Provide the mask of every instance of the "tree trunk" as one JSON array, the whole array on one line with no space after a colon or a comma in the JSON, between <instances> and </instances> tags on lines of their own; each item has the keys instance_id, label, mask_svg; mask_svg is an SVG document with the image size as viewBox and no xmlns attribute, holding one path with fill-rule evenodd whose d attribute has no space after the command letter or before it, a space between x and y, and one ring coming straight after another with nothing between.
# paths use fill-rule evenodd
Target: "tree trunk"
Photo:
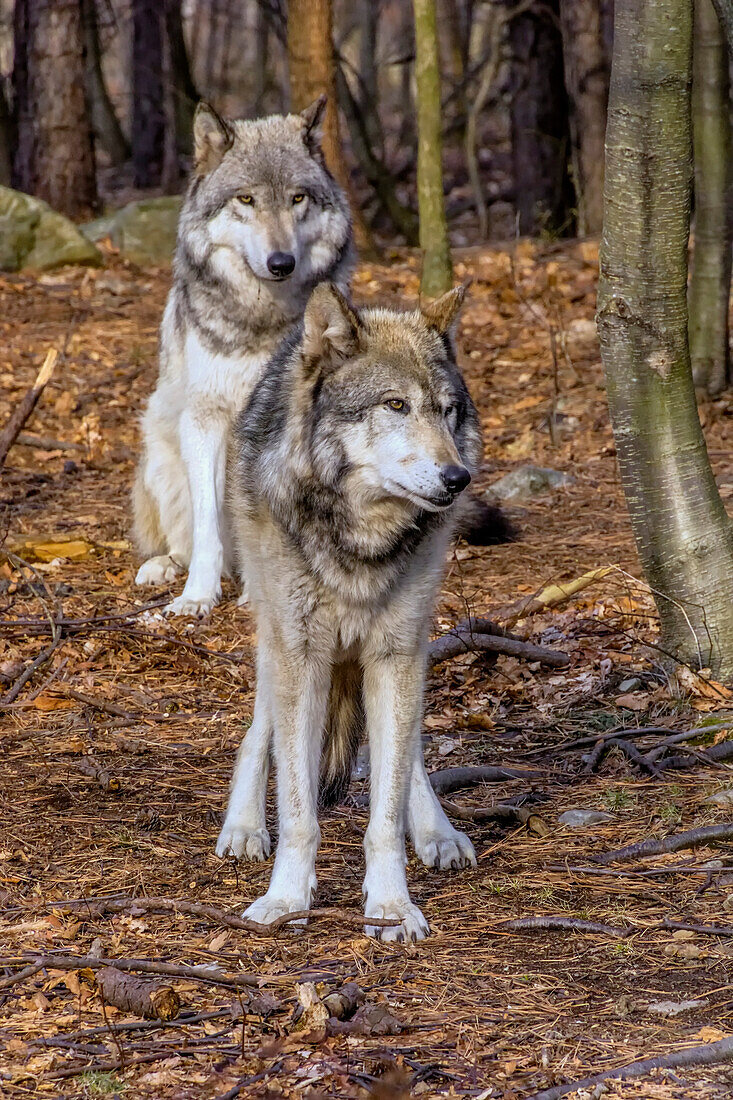
<instances>
[{"instance_id":1,"label":"tree trunk","mask_svg":"<svg viewBox=\"0 0 733 1100\"><path fill-rule=\"evenodd\" d=\"M96 205L96 186L92 131L86 96L83 27L80 0L24 0L19 6L20 39L17 44L15 82L18 100L18 155L16 163L17 182L22 189L46 201L57 210L69 216L87 215Z\"/></svg>"},{"instance_id":2,"label":"tree trunk","mask_svg":"<svg viewBox=\"0 0 733 1100\"><path fill-rule=\"evenodd\" d=\"M2 81L0 78L0 185L10 187L12 176L12 124L10 112Z\"/></svg>"},{"instance_id":3,"label":"tree trunk","mask_svg":"<svg viewBox=\"0 0 733 1100\"><path fill-rule=\"evenodd\" d=\"M435 0L413 0L415 19L418 151L418 196L420 227L420 243L423 254L421 282L421 295L432 298L452 288L453 276L444 200L442 162L441 99Z\"/></svg>"},{"instance_id":4,"label":"tree trunk","mask_svg":"<svg viewBox=\"0 0 733 1100\"><path fill-rule=\"evenodd\" d=\"M324 93L328 99L324 125L323 150L327 166L349 197L357 247L361 250L371 251L373 247L370 235L355 199L348 170L343 155L339 132L332 30L332 11L331 0L289 0L287 20L287 41L291 107L293 111L301 111Z\"/></svg>"},{"instance_id":5,"label":"tree trunk","mask_svg":"<svg viewBox=\"0 0 733 1100\"><path fill-rule=\"evenodd\" d=\"M731 167L728 59L721 27L711 0L694 0L693 97L693 138L695 173L695 235L689 295L689 332L694 382L712 395L720 393L727 385L729 373L728 316L731 276Z\"/></svg>"},{"instance_id":6,"label":"tree trunk","mask_svg":"<svg viewBox=\"0 0 733 1100\"><path fill-rule=\"evenodd\" d=\"M157 0L133 0L132 68L133 80L132 147L134 184L137 188L157 187L161 181L164 153L165 116L163 94L163 14Z\"/></svg>"},{"instance_id":7,"label":"tree trunk","mask_svg":"<svg viewBox=\"0 0 733 1100\"><path fill-rule=\"evenodd\" d=\"M33 132L28 89L28 0L15 0L13 15L13 48L12 91L14 135L15 139L12 168L12 183L15 188L21 189L25 181L30 181Z\"/></svg>"},{"instance_id":8,"label":"tree trunk","mask_svg":"<svg viewBox=\"0 0 733 1100\"><path fill-rule=\"evenodd\" d=\"M570 108L570 125L577 210L578 231L582 235L600 235L603 221L603 177L605 132L609 79L608 59L604 45L600 0L560 0L560 22L562 34L565 82Z\"/></svg>"},{"instance_id":9,"label":"tree trunk","mask_svg":"<svg viewBox=\"0 0 733 1100\"><path fill-rule=\"evenodd\" d=\"M262 0L256 0L255 7L255 54L254 63L255 67L254 82L254 105L253 116L257 117L263 113L267 91L268 77L269 41L269 21Z\"/></svg>"},{"instance_id":10,"label":"tree trunk","mask_svg":"<svg viewBox=\"0 0 733 1100\"><path fill-rule=\"evenodd\" d=\"M733 678L733 530L715 485L697 413L687 340L687 252L690 216L692 12L691 0L617 0L606 153L605 220L601 256L598 326L621 477L643 570L655 596L661 623L661 645L668 653L695 667L710 667L716 677Z\"/></svg>"},{"instance_id":11,"label":"tree trunk","mask_svg":"<svg viewBox=\"0 0 733 1100\"><path fill-rule=\"evenodd\" d=\"M112 165L120 166L129 158L130 149L105 86L101 64L101 53L97 21L96 0L81 0L84 34L86 87L87 97L90 107L92 127L96 139L109 156Z\"/></svg>"},{"instance_id":12,"label":"tree trunk","mask_svg":"<svg viewBox=\"0 0 733 1100\"><path fill-rule=\"evenodd\" d=\"M176 145L180 154L189 155L192 151L192 139L193 117L199 97L193 79L183 31L181 0L165 0L165 26L167 39L169 64L173 87Z\"/></svg>"},{"instance_id":13,"label":"tree trunk","mask_svg":"<svg viewBox=\"0 0 733 1100\"><path fill-rule=\"evenodd\" d=\"M569 143L568 105L564 86L562 42L556 19L559 13L558 0L550 0L542 9L521 14L511 21L509 34L512 56L511 132L513 172L519 233L526 235L536 234L541 230L557 233L571 231L572 190L568 173Z\"/></svg>"}]
</instances>

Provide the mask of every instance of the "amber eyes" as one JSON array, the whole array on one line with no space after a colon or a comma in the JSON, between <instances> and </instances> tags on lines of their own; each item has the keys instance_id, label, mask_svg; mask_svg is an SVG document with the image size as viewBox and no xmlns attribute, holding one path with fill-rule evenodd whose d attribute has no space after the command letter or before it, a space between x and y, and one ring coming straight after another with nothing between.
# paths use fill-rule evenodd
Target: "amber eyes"
<instances>
[{"instance_id":1,"label":"amber eyes","mask_svg":"<svg viewBox=\"0 0 733 1100\"><path fill-rule=\"evenodd\" d=\"M253 205L254 201L253 196L248 194L244 194L237 196L238 201L244 205Z\"/></svg>"},{"instance_id":2,"label":"amber eyes","mask_svg":"<svg viewBox=\"0 0 733 1100\"><path fill-rule=\"evenodd\" d=\"M298 193L293 196L293 204L299 204L304 201L306 196L302 193Z\"/></svg>"},{"instance_id":3,"label":"amber eyes","mask_svg":"<svg viewBox=\"0 0 733 1100\"><path fill-rule=\"evenodd\" d=\"M386 401L387 407L397 412L407 412L408 410L407 402L400 399L390 399Z\"/></svg>"}]
</instances>

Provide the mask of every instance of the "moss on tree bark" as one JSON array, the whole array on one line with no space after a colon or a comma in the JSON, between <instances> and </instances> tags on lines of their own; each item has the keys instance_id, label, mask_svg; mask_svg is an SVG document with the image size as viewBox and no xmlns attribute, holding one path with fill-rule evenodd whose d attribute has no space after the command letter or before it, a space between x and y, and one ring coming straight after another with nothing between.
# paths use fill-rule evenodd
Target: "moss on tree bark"
<instances>
[{"instance_id":1,"label":"moss on tree bark","mask_svg":"<svg viewBox=\"0 0 733 1100\"><path fill-rule=\"evenodd\" d=\"M598 326L621 477L645 577L654 591L662 627L662 646L680 660L699 667L710 667L714 674L733 680L733 530L715 485L696 408L687 337L687 265L692 167L691 100L692 52L692 0L617 0L606 156L604 232L601 251Z\"/></svg>"}]
</instances>

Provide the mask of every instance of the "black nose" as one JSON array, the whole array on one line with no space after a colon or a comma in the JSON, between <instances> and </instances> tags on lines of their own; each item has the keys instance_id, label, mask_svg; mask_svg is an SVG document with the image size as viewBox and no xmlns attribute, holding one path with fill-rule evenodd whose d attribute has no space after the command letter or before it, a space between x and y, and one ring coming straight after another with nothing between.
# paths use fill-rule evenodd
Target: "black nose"
<instances>
[{"instance_id":1,"label":"black nose","mask_svg":"<svg viewBox=\"0 0 733 1100\"><path fill-rule=\"evenodd\" d=\"M280 251L271 253L267 260L267 265L270 272L278 278L286 277L292 273L295 267L295 257L291 254Z\"/></svg>"},{"instance_id":2,"label":"black nose","mask_svg":"<svg viewBox=\"0 0 733 1100\"><path fill-rule=\"evenodd\" d=\"M441 478L446 489L451 494L456 495L464 490L471 480L471 476L469 472L465 467L457 465L448 465L443 468L441 472Z\"/></svg>"}]
</instances>

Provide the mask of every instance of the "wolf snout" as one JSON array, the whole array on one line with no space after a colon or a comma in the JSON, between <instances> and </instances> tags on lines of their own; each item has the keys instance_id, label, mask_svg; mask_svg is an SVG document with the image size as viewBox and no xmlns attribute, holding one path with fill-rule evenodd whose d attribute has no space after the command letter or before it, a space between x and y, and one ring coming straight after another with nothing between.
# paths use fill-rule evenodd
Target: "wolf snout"
<instances>
[{"instance_id":1,"label":"wolf snout","mask_svg":"<svg viewBox=\"0 0 733 1100\"><path fill-rule=\"evenodd\" d=\"M441 471L441 480L447 492L453 495L458 495L467 487L471 480L471 476L468 470L464 466L451 464L443 467Z\"/></svg>"},{"instance_id":2,"label":"wolf snout","mask_svg":"<svg viewBox=\"0 0 733 1100\"><path fill-rule=\"evenodd\" d=\"M285 252L277 251L272 253L268 256L267 263L268 270L277 278L285 278L290 275L294 271L296 264L294 255Z\"/></svg>"}]
</instances>

